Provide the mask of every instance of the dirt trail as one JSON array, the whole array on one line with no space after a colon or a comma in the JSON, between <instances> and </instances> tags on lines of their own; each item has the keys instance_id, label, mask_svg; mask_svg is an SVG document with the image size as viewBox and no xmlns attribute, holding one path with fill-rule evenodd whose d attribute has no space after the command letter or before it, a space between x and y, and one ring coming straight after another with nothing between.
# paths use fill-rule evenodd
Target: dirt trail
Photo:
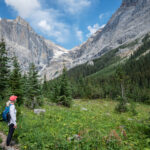
<instances>
[{"instance_id":1,"label":"dirt trail","mask_svg":"<svg viewBox=\"0 0 150 150\"><path fill-rule=\"evenodd\" d=\"M0 132L0 138L2 139L2 143L0 143L0 148L2 148L2 150L18 150L20 149L16 146L12 146L8 148L6 146L6 140L7 136L2 132Z\"/></svg>"}]
</instances>

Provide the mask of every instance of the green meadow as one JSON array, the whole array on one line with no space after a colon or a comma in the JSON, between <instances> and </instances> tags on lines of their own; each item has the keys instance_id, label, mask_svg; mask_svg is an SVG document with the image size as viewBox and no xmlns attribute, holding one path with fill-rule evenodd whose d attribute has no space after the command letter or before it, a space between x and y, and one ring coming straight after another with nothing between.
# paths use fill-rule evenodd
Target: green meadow
<instances>
[{"instance_id":1,"label":"green meadow","mask_svg":"<svg viewBox=\"0 0 150 150\"><path fill-rule=\"evenodd\" d=\"M51 149L66 150L149 150L150 144L150 132L149 128L150 106L142 104L135 103L137 114L133 115L131 111L124 113L118 114L120 113L115 112L115 107L117 104L117 102L109 100L74 100L71 108L68 108L51 103L48 103L41 108L46 109L46 113L40 114L41 115L34 114L33 110L30 110L24 107L21 107L20 112L18 123L18 127L15 132L14 136L16 140L20 145L21 149L26 150L47 150ZM6 133L8 131L6 123L0 123L0 129ZM130 109L130 104L127 104L129 109Z\"/></svg>"}]
</instances>

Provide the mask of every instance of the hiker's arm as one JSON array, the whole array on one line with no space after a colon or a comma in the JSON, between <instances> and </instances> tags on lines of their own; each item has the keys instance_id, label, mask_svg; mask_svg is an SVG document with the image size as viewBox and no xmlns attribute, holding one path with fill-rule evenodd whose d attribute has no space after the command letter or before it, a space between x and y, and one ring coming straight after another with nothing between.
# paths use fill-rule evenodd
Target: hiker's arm
<instances>
[{"instance_id":1,"label":"hiker's arm","mask_svg":"<svg viewBox=\"0 0 150 150\"><path fill-rule=\"evenodd\" d=\"M15 107L13 106L10 107L10 112L11 120L15 127L17 125L16 122L16 118Z\"/></svg>"}]
</instances>

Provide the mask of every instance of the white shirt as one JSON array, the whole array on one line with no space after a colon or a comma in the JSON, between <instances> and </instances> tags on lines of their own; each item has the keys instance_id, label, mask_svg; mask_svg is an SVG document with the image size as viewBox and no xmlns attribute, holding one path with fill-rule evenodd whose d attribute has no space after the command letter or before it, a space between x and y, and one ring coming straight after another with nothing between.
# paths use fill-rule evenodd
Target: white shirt
<instances>
[{"instance_id":1,"label":"white shirt","mask_svg":"<svg viewBox=\"0 0 150 150\"><path fill-rule=\"evenodd\" d=\"M9 125L12 124L14 124L16 126L17 125L16 122L16 116L17 110L16 112L15 105L14 104L10 104L10 112L9 110L11 118L10 119Z\"/></svg>"}]
</instances>

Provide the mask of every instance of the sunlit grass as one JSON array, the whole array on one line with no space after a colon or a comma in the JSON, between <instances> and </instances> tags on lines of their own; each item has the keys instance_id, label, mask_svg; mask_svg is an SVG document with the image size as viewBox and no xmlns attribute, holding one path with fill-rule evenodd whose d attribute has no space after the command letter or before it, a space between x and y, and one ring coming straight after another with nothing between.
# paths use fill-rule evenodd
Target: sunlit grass
<instances>
[{"instance_id":1,"label":"sunlit grass","mask_svg":"<svg viewBox=\"0 0 150 150\"><path fill-rule=\"evenodd\" d=\"M116 149L123 150L138 150L136 149L142 150L148 146L148 142L145 141L149 139L145 133L145 125L144 123L149 117L150 106L136 103L136 109L138 113L136 116L133 116L131 112L123 113L121 114L114 112L117 102L108 100L75 100L71 108L66 108L61 106L53 105L54 106L48 105L42 107L46 109L46 113L38 115L34 114L33 111L26 108L22 108L20 118L18 124L18 128L15 132L15 136L18 137L18 142L22 145L22 149L41 149L45 150L52 149L84 149L88 150L93 149L103 150L107 149L116 150ZM6 126L5 129L6 132Z\"/></svg>"}]
</instances>

